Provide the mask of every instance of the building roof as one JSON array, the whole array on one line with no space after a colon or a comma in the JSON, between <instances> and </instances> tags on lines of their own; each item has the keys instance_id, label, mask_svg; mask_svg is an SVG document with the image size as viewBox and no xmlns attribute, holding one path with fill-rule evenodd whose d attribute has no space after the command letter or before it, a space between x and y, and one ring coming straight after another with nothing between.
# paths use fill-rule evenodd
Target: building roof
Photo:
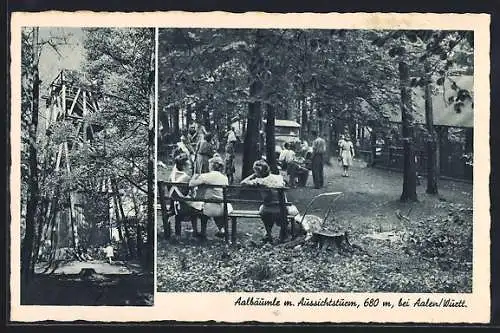
<instances>
[{"instance_id":1,"label":"building roof","mask_svg":"<svg viewBox=\"0 0 500 333\"><path fill-rule=\"evenodd\" d=\"M299 128L301 127L299 123L295 121L289 120L276 119L275 122L275 126L286 127L290 127ZM264 121L265 123L265 120Z\"/></svg>"},{"instance_id":2,"label":"building roof","mask_svg":"<svg viewBox=\"0 0 500 333\"><path fill-rule=\"evenodd\" d=\"M449 98L455 96L457 92L452 89L452 83L455 82L459 89L464 89L469 91L473 98L473 76L468 75L464 75L445 80L444 87L444 95L440 88L440 92L433 96L432 100L433 104L434 125L439 126L459 127L466 128L472 128L474 124L473 109L473 101L465 101L460 113L454 110L454 104L448 102ZM413 88L412 100L416 107L414 115L415 122L425 124L425 106L424 89L420 87ZM386 106L386 112L387 116L391 122L401 122L401 110L399 105L394 106Z\"/></svg>"}]
</instances>

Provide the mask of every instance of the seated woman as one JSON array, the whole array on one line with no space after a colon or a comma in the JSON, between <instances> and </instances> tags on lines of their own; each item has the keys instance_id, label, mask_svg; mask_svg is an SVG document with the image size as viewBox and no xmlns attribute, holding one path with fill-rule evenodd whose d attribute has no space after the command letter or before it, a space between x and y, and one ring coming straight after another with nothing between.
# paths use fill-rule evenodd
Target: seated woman
<instances>
[{"instance_id":1,"label":"seated woman","mask_svg":"<svg viewBox=\"0 0 500 333\"><path fill-rule=\"evenodd\" d=\"M262 191L263 197L263 203L259 209L260 214L266 231L266 234L263 241L273 243L272 233L272 229L275 223L279 226L281 219L280 212L280 208L276 191L268 191ZM269 164L264 160L259 160L254 163L253 168L254 173L241 181L241 184L248 185L252 185L275 188L285 187L285 182L282 176L278 174L271 174ZM295 206L287 207L288 215L294 211L298 212Z\"/></svg>"},{"instance_id":2,"label":"seated woman","mask_svg":"<svg viewBox=\"0 0 500 333\"><path fill-rule=\"evenodd\" d=\"M190 186L194 187L205 184L208 185L215 185L226 186L229 184L227 176L224 173L224 162L218 154L215 154L209 161L209 172L203 173L199 175L194 175L189 184ZM225 222L223 217L224 213L224 205L221 203L203 203L201 222L201 235L202 239L206 239L206 231L209 218L213 218L219 230L216 234L217 237L223 237L226 231L224 227ZM223 191L222 187L212 187L204 189L204 199L221 200L223 199ZM232 206L227 203L228 214L232 211Z\"/></svg>"},{"instance_id":3,"label":"seated woman","mask_svg":"<svg viewBox=\"0 0 500 333\"><path fill-rule=\"evenodd\" d=\"M182 219L185 217L190 217L193 230L193 236L197 236L197 216L201 211L201 205L197 202L187 202L175 201L176 198L189 197L189 187L183 188L174 187L171 195L174 211L176 223L175 224L175 234L179 236L181 232L180 228ZM170 182L181 183L189 183L190 177L187 172L189 168L189 155L181 153L175 157L175 165L170 175L169 180Z\"/></svg>"}]
</instances>

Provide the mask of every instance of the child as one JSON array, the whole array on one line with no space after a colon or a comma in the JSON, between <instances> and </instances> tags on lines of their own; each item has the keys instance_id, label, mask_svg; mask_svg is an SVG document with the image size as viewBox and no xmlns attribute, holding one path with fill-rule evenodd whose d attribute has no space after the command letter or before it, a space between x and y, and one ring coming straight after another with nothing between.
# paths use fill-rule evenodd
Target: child
<instances>
[{"instance_id":1,"label":"child","mask_svg":"<svg viewBox=\"0 0 500 333\"><path fill-rule=\"evenodd\" d=\"M108 260L109 264L113 263L112 262L112 258L114 257L114 251L112 246L111 243L107 243L109 244L104 248L105 255L106 253L106 257Z\"/></svg>"}]
</instances>

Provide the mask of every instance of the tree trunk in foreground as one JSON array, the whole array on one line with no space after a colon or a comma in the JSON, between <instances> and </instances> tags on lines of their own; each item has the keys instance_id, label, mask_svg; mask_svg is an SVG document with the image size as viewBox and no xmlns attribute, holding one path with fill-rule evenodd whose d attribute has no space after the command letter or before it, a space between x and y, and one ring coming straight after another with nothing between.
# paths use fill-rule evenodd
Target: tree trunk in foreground
<instances>
[{"instance_id":1,"label":"tree trunk in foreground","mask_svg":"<svg viewBox=\"0 0 500 333\"><path fill-rule=\"evenodd\" d=\"M276 146L275 141L275 109L273 105L269 104L267 106L267 112L265 132L266 138L266 158L272 173L278 173L277 160L276 161L275 146Z\"/></svg>"},{"instance_id":2,"label":"tree trunk in foreground","mask_svg":"<svg viewBox=\"0 0 500 333\"><path fill-rule=\"evenodd\" d=\"M403 186L403 190L400 199L402 201L417 201L416 186L416 173L415 156L413 146L413 131L411 99L411 91L409 81L410 81L408 64L404 61L400 61L399 66L401 97L402 130L404 153L404 163Z\"/></svg>"},{"instance_id":3,"label":"tree trunk in foreground","mask_svg":"<svg viewBox=\"0 0 500 333\"><path fill-rule=\"evenodd\" d=\"M35 218L38 202L38 170L36 141L37 137L39 98L39 85L38 60L38 28L33 28L32 39L33 55L31 67L32 83L32 103L31 122L29 130L29 167L28 190L28 196L25 221L26 225L25 233L21 249L21 277L23 284L31 279L32 274L31 265L35 232Z\"/></svg>"},{"instance_id":4,"label":"tree trunk in foreground","mask_svg":"<svg viewBox=\"0 0 500 333\"><path fill-rule=\"evenodd\" d=\"M427 187L426 192L429 194L438 194L437 175L437 161L436 142L436 138L434 130L433 117L433 108L432 99L431 84L430 77L426 77L425 94L425 111L426 125L429 135L428 139L426 143L427 153ZM428 74L431 70L430 65L427 61L425 64L425 70Z\"/></svg>"}]
</instances>

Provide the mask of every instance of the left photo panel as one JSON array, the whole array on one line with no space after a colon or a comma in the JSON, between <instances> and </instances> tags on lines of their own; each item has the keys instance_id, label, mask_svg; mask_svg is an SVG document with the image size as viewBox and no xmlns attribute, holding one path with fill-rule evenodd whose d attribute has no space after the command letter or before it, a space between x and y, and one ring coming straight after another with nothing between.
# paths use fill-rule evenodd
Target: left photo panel
<instances>
[{"instance_id":1,"label":"left photo panel","mask_svg":"<svg viewBox=\"0 0 500 333\"><path fill-rule=\"evenodd\" d=\"M154 305L154 224L155 92L155 28L101 28L23 27L21 50L21 114L16 116L20 122L20 257L20 305L150 306ZM17 270L14 263L10 271Z\"/></svg>"}]
</instances>

